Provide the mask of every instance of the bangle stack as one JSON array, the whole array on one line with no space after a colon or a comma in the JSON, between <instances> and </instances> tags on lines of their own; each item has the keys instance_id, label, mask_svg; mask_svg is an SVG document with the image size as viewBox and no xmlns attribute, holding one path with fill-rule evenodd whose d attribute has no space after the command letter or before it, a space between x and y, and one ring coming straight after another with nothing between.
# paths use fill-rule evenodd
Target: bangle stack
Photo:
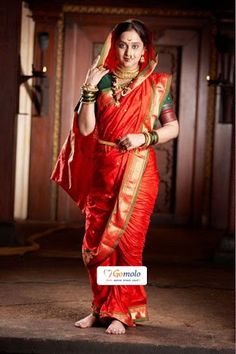
<instances>
[{"instance_id":1,"label":"bangle stack","mask_svg":"<svg viewBox=\"0 0 236 354\"><path fill-rule=\"evenodd\" d=\"M145 139L145 141L144 146L147 147L151 145L153 145L157 144L159 140L159 136L157 132L158 131L152 130L154 131L147 132L143 132Z\"/></svg>"},{"instance_id":2,"label":"bangle stack","mask_svg":"<svg viewBox=\"0 0 236 354\"><path fill-rule=\"evenodd\" d=\"M96 100L96 94L99 89L95 86L90 84L84 84L81 88L81 93L80 102L82 102L88 104L94 103Z\"/></svg>"}]
</instances>

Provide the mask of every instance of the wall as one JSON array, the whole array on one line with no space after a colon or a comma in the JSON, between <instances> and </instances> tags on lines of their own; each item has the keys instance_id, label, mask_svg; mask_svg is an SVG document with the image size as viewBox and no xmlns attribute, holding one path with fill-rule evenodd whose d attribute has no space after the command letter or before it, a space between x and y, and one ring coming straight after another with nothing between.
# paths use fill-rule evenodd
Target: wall
<instances>
[{"instance_id":1,"label":"wall","mask_svg":"<svg viewBox=\"0 0 236 354\"><path fill-rule=\"evenodd\" d=\"M0 16L1 20L0 33L0 72L1 84L0 105L1 109L0 130L0 214L0 222L5 232L0 231L0 243L4 242L5 237L9 243L14 237L13 217L14 205L14 194L15 164L16 116L18 109L18 94L19 62L20 40L21 0L11 1L0 2ZM8 230L5 229L8 224Z\"/></svg>"}]
</instances>

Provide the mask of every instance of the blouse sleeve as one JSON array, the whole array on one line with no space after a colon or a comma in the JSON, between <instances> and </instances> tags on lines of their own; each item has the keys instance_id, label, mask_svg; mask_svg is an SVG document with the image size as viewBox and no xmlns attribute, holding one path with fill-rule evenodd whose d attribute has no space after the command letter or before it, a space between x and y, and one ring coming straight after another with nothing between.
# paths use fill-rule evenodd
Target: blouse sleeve
<instances>
[{"instance_id":1,"label":"blouse sleeve","mask_svg":"<svg viewBox=\"0 0 236 354\"><path fill-rule=\"evenodd\" d=\"M162 125L163 125L170 122L177 120L177 118L174 111L173 101L170 93L168 93L167 97L166 97L162 107L161 112L159 118L160 121Z\"/></svg>"}]
</instances>

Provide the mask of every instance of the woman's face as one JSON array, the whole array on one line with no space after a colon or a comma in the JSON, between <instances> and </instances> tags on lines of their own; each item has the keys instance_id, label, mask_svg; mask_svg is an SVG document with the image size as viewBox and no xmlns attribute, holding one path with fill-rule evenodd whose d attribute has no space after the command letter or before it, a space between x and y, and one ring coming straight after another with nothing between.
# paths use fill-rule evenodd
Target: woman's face
<instances>
[{"instance_id":1,"label":"woman's face","mask_svg":"<svg viewBox=\"0 0 236 354\"><path fill-rule=\"evenodd\" d=\"M130 69L136 69L139 63L141 57L144 53L144 45L140 37L137 32L133 29L132 30L126 31L121 34L119 38L116 42L116 53L119 64L125 68Z\"/></svg>"}]
</instances>

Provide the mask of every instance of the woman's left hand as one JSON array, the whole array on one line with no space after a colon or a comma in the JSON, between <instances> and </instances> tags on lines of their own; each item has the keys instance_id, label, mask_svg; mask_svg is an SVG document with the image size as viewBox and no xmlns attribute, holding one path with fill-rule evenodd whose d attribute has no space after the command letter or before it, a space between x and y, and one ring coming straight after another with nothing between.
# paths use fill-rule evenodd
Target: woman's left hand
<instances>
[{"instance_id":1,"label":"woman's left hand","mask_svg":"<svg viewBox=\"0 0 236 354\"><path fill-rule=\"evenodd\" d=\"M129 134L119 139L117 143L118 148L122 151L126 151L131 150L137 148L141 146L145 143L145 137L143 133L138 133L140 134Z\"/></svg>"}]
</instances>

